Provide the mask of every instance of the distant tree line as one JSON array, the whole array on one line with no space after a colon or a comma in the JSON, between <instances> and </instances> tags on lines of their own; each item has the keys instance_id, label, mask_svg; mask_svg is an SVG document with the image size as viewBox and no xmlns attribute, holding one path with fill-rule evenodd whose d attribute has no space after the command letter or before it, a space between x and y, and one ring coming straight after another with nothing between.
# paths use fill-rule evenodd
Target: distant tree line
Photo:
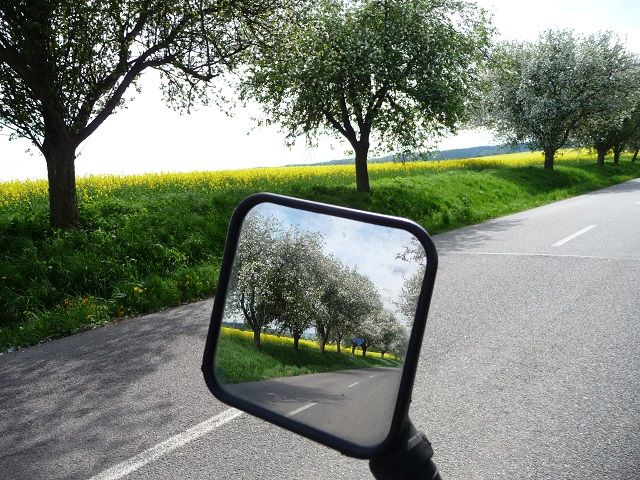
<instances>
[{"instance_id":1,"label":"distant tree line","mask_svg":"<svg viewBox=\"0 0 640 480\"><path fill-rule=\"evenodd\" d=\"M137 86L142 73L151 69L161 70L165 97L174 105L187 110L196 102L208 103L218 93L208 86L212 79L234 70L237 74L239 99L259 102L264 108L263 124L280 123L291 140L303 134L312 143L318 133L327 132L347 139L355 153L356 190L366 192L370 189L367 165L369 151L384 148L407 156L431 148L439 137L469 124L488 127L508 142L544 152L544 167L552 169L557 150L568 145L579 145L596 150L599 164L611 150L616 164L623 150L632 150L634 162L640 146L639 61L615 34L607 31L583 37L569 30L547 30L535 41L494 43L489 14L470 0L243 0L239 1L145 0L86 2L80 0L34 1L5 0L0 7L0 126L15 136L29 139L43 154L48 169L51 227L74 228L81 224L75 186L75 161L77 149L111 115L125 104L129 88Z\"/></svg>"},{"instance_id":2,"label":"distant tree line","mask_svg":"<svg viewBox=\"0 0 640 480\"><path fill-rule=\"evenodd\" d=\"M373 347L383 355L388 352L401 357L408 341L408 327L401 323L397 315L384 305L377 287L368 277L345 265L337 258L323 252L321 235L316 232L305 232L293 227L285 228L274 219L253 213L245 218L235 260L224 316L239 315L254 334L254 347L260 351L261 333L268 328L276 328L293 336L293 350L299 350L299 340L307 330L314 329L322 353L328 343L334 342L339 353L345 341L351 342L355 336L366 339L366 347L362 350L364 356L367 348ZM413 303L415 309L417 297L403 299L403 304Z\"/></svg>"},{"instance_id":3,"label":"distant tree line","mask_svg":"<svg viewBox=\"0 0 640 480\"><path fill-rule=\"evenodd\" d=\"M638 55L627 50L618 36L611 32L602 32L586 36L579 35L570 30L548 30L531 42L503 42L494 47L488 64L483 100L479 105L477 118L479 124L490 128L511 144L526 144L532 150L543 150L545 168L553 169L556 152L566 146L589 148L597 153L597 164L604 164L606 153L614 152L613 164L617 164L624 149L631 151L635 162L640 145L640 61Z\"/></svg>"}]
</instances>

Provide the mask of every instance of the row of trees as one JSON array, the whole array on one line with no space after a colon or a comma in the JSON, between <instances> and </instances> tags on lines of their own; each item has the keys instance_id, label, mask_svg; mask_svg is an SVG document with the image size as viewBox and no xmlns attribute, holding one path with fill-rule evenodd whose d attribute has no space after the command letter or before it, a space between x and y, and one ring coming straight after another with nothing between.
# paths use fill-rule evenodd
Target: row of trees
<instances>
[{"instance_id":1,"label":"row of trees","mask_svg":"<svg viewBox=\"0 0 640 480\"><path fill-rule=\"evenodd\" d=\"M265 123L279 123L292 139L304 134L311 143L318 133L329 132L347 139L355 154L357 190L369 191L367 160L371 146L404 153L432 146L437 138L464 125L488 126L509 142L526 144L544 152L546 168L552 168L556 151L571 142L596 149L601 164L607 151L613 150L616 162L625 147L637 151L640 116L637 56L627 51L619 38L609 32L584 37L567 30L545 32L537 41L492 44L493 31L486 12L470 0L179 0L114 0L103 2L76 0L5 0L0 7L0 125L33 142L44 155L48 167L51 223L53 227L72 227L79 223L74 167L76 149L126 100L126 91L137 83L144 70L159 69L165 77L164 90L168 101L188 109L198 99L205 102L215 95L206 84L215 77L234 70L239 76L239 96L245 100L256 100L265 107Z\"/></svg>"},{"instance_id":2,"label":"row of trees","mask_svg":"<svg viewBox=\"0 0 640 480\"><path fill-rule=\"evenodd\" d=\"M126 101L126 90L136 85L145 69L158 69L165 75L164 91L169 102L188 108L197 98L206 101L213 93L205 87L212 78L233 70L239 74L241 98L257 100L265 106L268 122L279 122L293 137L303 133L311 141L315 133L326 130L345 137L355 149L358 191L369 191L367 157L371 143L385 144L388 148L411 150L421 147L430 136L452 131L465 117L489 42L490 29L485 12L466 0L232 0L112 0L104 2L73 0L3 1L0 7L0 125L33 142L45 157L48 170L51 226L66 228L79 225L74 166L77 147Z\"/></svg>"},{"instance_id":3,"label":"row of trees","mask_svg":"<svg viewBox=\"0 0 640 480\"><path fill-rule=\"evenodd\" d=\"M589 148L597 151L597 162L603 165L607 152L614 151L614 163L618 163L622 151L628 149L634 152L634 161L640 146L640 61L637 55L627 50L621 40L610 31L581 37L570 30L548 30L534 42L508 42L497 45L493 51L487 74L484 99L478 110L477 122L481 125L488 126L509 142L515 144L526 144L533 150L542 150L544 154L544 167L552 169L556 151L568 145Z\"/></svg>"},{"instance_id":4,"label":"row of trees","mask_svg":"<svg viewBox=\"0 0 640 480\"><path fill-rule=\"evenodd\" d=\"M254 345L259 351L261 333L267 328L276 328L291 335L294 341L293 347L297 352L300 337L310 329L314 329L322 353L329 342L335 342L338 352L346 339L349 343L356 336L366 339L368 347L375 347L383 356L387 351L402 356L408 337L408 330L390 310L384 306L378 289L370 279L356 270L345 266L340 260L323 252L321 235L316 232L305 232L293 227L285 228L273 218L254 213L244 220L241 239L236 254L231 283L225 308L225 317L239 315L254 333ZM417 298L413 298L414 309Z\"/></svg>"}]
</instances>

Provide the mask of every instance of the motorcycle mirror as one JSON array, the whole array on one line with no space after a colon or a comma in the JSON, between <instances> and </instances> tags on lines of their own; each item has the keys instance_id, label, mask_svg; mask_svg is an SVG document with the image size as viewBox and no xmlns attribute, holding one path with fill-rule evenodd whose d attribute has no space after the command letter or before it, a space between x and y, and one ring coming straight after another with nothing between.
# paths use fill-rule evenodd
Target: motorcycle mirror
<instances>
[{"instance_id":1,"label":"motorcycle mirror","mask_svg":"<svg viewBox=\"0 0 640 480\"><path fill-rule=\"evenodd\" d=\"M354 457L373 458L388 450L405 422L437 267L436 249L427 232L414 221L264 193L251 196L240 203L231 218L202 366L207 387L220 401Z\"/></svg>"}]
</instances>

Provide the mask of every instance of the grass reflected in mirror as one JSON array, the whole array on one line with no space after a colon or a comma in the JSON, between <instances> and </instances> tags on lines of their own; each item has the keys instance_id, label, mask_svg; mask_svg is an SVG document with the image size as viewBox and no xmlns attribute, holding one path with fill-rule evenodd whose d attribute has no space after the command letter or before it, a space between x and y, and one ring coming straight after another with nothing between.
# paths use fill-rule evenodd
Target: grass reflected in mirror
<instances>
[{"instance_id":1,"label":"grass reflected in mirror","mask_svg":"<svg viewBox=\"0 0 640 480\"><path fill-rule=\"evenodd\" d=\"M402 362L391 354L385 354L383 359L379 352L367 350L366 357L362 357L362 352L358 349L353 355L350 347L343 346L339 354L335 345L327 345L324 353L320 352L317 341L300 339L299 351L295 352L292 347L294 340L290 337L262 333L261 338L261 351L255 350L253 343L253 333L249 331L223 327L219 341L216 362L216 373L222 383L238 383L340 370L373 367L401 367Z\"/></svg>"}]
</instances>

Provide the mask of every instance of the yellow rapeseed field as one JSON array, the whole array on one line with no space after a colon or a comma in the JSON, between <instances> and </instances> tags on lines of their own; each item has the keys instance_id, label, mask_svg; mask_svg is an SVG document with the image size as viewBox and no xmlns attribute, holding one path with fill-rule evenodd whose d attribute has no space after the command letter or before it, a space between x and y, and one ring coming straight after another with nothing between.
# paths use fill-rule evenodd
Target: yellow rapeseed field
<instances>
[{"instance_id":1,"label":"yellow rapeseed field","mask_svg":"<svg viewBox=\"0 0 640 480\"><path fill-rule=\"evenodd\" d=\"M79 199L84 200L102 197L117 189L137 186L182 188L191 190L206 189L253 188L264 186L274 187L321 177L327 181L353 181L355 169L353 165L315 166L257 168L238 170L206 171L184 173L154 173L124 176L104 175L81 177L76 180ZM541 152L523 152L517 153L455 160L374 163L369 165L370 176L423 171L433 171L498 166L510 166L517 167L543 164ZM42 200L47 194L48 189L46 180L0 182L0 207L21 201L32 199ZM580 160L593 162L593 158L584 150L563 150L556 159L557 163Z\"/></svg>"},{"instance_id":2,"label":"yellow rapeseed field","mask_svg":"<svg viewBox=\"0 0 640 480\"><path fill-rule=\"evenodd\" d=\"M261 341L285 346L293 348L293 337L261 333ZM247 340L253 340L253 332L248 330L242 330L229 327L222 327L221 334L231 337L241 338ZM302 347L318 349L319 345L318 342L301 338L299 341L299 346ZM325 344L325 350L328 351L337 352L337 348L336 345ZM366 356L374 358L381 358L381 353L368 351ZM394 356L388 353L384 355L386 359L398 359ZM351 348L342 348L341 353L351 353Z\"/></svg>"}]
</instances>

